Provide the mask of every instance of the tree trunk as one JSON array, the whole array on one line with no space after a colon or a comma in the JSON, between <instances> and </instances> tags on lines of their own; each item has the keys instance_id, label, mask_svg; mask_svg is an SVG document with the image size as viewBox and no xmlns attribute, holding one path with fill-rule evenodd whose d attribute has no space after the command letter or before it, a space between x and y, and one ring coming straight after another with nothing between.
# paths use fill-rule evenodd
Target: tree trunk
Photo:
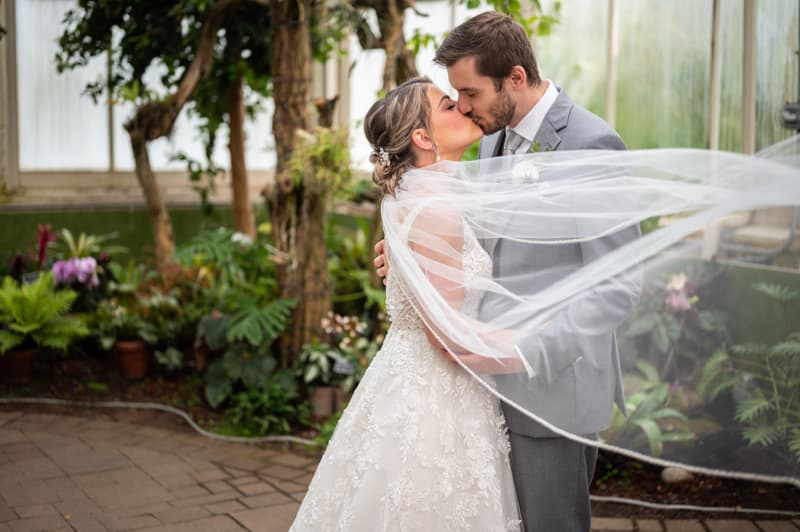
<instances>
[{"instance_id":1,"label":"tree trunk","mask_svg":"<svg viewBox=\"0 0 800 532\"><path fill-rule=\"evenodd\" d=\"M305 188L302 183L293 183L286 171L288 161L295 147L297 131L310 129L310 108L311 62L309 19L310 8L306 0L278 0L272 5L271 30L271 63L274 107L273 134L275 139L277 162L275 183L263 191L270 215L275 246L291 258L278 267L277 278L281 297L296 299L298 303L287 331L280 341L282 367L288 367L302 347L321 332L320 322L330 308L330 286L327 269L325 234L324 227L326 212L325 191L318 193Z\"/></svg>"},{"instance_id":2,"label":"tree trunk","mask_svg":"<svg viewBox=\"0 0 800 532\"><path fill-rule=\"evenodd\" d=\"M6 32L6 31L1 25L0 27L0 41L5 36ZM2 9L2 0L0 0L0 9Z\"/></svg>"},{"instance_id":3,"label":"tree trunk","mask_svg":"<svg viewBox=\"0 0 800 532\"><path fill-rule=\"evenodd\" d=\"M415 57L411 51L407 49L403 30L406 10L415 6L415 0L355 0L354 6L364 8L374 9L377 18L379 34L375 35L366 27L362 26L357 29L357 33L361 47L365 49L381 49L385 51L386 58L382 75L382 91L388 91L405 81L419 75L415 62Z\"/></svg>"},{"instance_id":4,"label":"tree trunk","mask_svg":"<svg viewBox=\"0 0 800 532\"><path fill-rule=\"evenodd\" d=\"M143 192L148 209L154 236L156 258L159 265L170 261L174 250L174 244L173 231L169 215L164 201L156 182L155 176L151 168L147 148L147 143L143 137L140 130L128 130L135 161L135 172Z\"/></svg>"},{"instance_id":5,"label":"tree trunk","mask_svg":"<svg viewBox=\"0 0 800 532\"><path fill-rule=\"evenodd\" d=\"M235 229L240 232L255 238L255 228L251 203L249 197L248 179L245 161L244 130L245 115L242 78L237 78L228 89L227 102L229 121L229 145L233 212Z\"/></svg>"},{"instance_id":6,"label":"tree trunk","mask_svg":"<svg viewBox=\"0 0 800 532\"><path fill-rule=\"evenodd\" d=\"M218 0L210 11L203 25L200 41L197 47L195 56L182 78L175 93L161 101L146 102L138 107L135 114L125 125L130 137L136 167L135 171L143 192L153 226L156 256L160 263L170 261L174 248L173 232L168 212L156 183L155 175L150 167L147 149L147 142L169 134L180 112L193 93L202 77L206 76L211 69L218 31L228 12L241 4L243 0Z\"/></svg>"}]
</instances>

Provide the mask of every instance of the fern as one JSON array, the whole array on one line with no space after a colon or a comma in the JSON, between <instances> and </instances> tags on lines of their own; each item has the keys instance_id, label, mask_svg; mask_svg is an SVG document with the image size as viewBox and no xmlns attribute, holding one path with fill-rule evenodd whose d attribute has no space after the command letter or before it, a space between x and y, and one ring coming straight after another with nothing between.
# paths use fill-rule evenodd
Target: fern
<instances>
[{"instance_id":1,"label":"fern","mask_svg":"<svg viewBox=\"0 0 800 532\"><path fill-rule=\"evenodd\" d=\"M753 286L756 291L760 292L781 303L787 303L797 298L800 293L785 286L777 284L765 283L757 283Z\"/></svg>"},{"instance_id":2,"label":"fern","mask_svg":"<svg viewBox=\"0 0 800 532\"><path fill-rule=\"evenodd\" d=\"M736 374L729 370L730 358L726 350L723 347L715 352L703 367L700 380L697 386L697 392L705 401L713 401L723 391L731 387L739 378Z\"/></svg>"},{"instance_id":3,"label":"fern","mask_svg":"<svg viewBox=\"0 0 800 532\"><path fill-rule=\"evenodd\" d=\"M24 336L20 334L9 331L0 330L0 353L3 353L12 349L16 347L21 344L24 340Z\"/></svg>"},{"instance_id":4,"label":"fern","mask_svg":"<svg viewBox=\"0 0 800 532\"><path fill-rule=\"evenodd\" d=\"M800 462L800 428L794 428L792 431L791 438L789 442L789 449L793 452L795 456L797 461Z\"/></svg>"},{"instance_id":5,"label":"fern","mask_svg":"<svg viewBox=\"0 0 800 532\"><path fill-rule=\"evenodd\" d=\"M774 423L764 417L758 423L747 426L743 431L743 435L751 445L757 444L767 446L774 444L783 436L786 428L784 424L778 423Z\"/></svg>"},{"instance_id":6,"label":"fern","mask_svg":"<svg viewBox=\"0 0 800 532\"><path fill-rule=\"evenodd\" d=\"M769 350L768 346L761 344L757 344L750 343L744 344L735 345L731 347L731 352L737 355L747 357L761 354Z\"/></svg>"},{"instance_id":7,"label":"fern","mask_svg":"<svg viewBox=\"0 0 800 532\"><path fill-rule=\"evenodd\" d=\"M800 339L792 339L790 338L773 346L769 351L773 354L779 356L790 358L800 355Z\"/></svg>"},{"instance_id":8,"label":"fern","mask_svg":"<svg viewBox=\"0 0 800 532\"><path fill-rule=\"evenodd\" d=\"M263 309L251 304L233 316L228 334L228 340L232 342L242 340L253 346L257 346L270 343L282 333L291 314L291 310L296 306L296 301L288 299L281 299L272 302Z\"/></svg>"},{"instance_id":9,"label":"fern","mask_svg":"<svg viewBox=\"0 0 800 532\"><path fill-rule=\"evenodd\" d=\"M763 395L759 394L758 396L743 400L737 405L736 420L743 422L751 422L768 411L774 410L775 406L773 402L764 397Z\"/></svg>"},{"instance_id":10,"label":"fern","mask_svg":"<svg viewBox=\"0 0 800 532\"><path fill-rule=\"evenodd\" d=\"M89 331L85 323L77 318L50 319L47 325L38 330L33 332L31 336L38 345L55 349L66 350L69 346L74 338L82 337L88 335Z\"/></svg>"},{"instance_id":11,"label":"fern","mask_svg":"<svg viewBox=\"0 0 800 532\"><path fill-rule=\"evenodd\" d=\"M10 277L5 278L0 289L0 320L6 324L8 330L0 331L0 354L28 343L59 349L66 349L75 338L87 335L89 331L85 324L78 318L66 316L77 295L73 290L55 290L52 273L48 272L39 276L35 282L20 286Z\"/></svg>"}]
</instances>

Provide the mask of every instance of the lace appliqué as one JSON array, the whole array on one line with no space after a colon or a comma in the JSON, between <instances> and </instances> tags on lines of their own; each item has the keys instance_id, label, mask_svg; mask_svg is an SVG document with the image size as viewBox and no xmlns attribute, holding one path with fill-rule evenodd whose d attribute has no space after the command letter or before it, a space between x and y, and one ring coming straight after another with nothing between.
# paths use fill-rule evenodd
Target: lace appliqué
<instances>
[{"instance_id":1,"label":"lace appliqu\u00e9","mask_svg":"<svg viewBox=\"0 0 800 532\"><path fill-rule=\"evenodd\" d=\"M392 323L382 348L371 364L342 416L291 528L291 532L503 532L520 530L509 463L509 446L503 417L496 399L468 374L445 359L427 340L422 323L395 280L390 277L387 287L387 307ZM471 232L465 227L464 266L466 276L491 276L491 261ZM462 309L476 316L482 294L468 291Z\"/></svg>"}]
</instances>

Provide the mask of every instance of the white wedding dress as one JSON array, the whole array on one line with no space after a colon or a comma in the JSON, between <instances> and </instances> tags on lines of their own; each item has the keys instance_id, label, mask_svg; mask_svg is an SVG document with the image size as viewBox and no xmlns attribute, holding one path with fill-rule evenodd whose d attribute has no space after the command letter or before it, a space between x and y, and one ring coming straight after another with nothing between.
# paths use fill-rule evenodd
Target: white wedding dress
<instances>
[{"instance_id":1,"label":"white wedding dress","mask_svg":"<svg viewBox=\"0 0 800 532\"><path fill-rule=\"evenodd\" d=\"M509 445L498 400L461 368L449 361L429 343L420 320L390 270L387 285L387 309L392 323L382 347L370 365L341 418L289 532L498 532L519 531L521 527L509 462ZM491 276L491 260L465 224L463 263L466 276ZM467 291L463 309L472 315L477 314L482 293Z\"/></svg>"}]
</instances>

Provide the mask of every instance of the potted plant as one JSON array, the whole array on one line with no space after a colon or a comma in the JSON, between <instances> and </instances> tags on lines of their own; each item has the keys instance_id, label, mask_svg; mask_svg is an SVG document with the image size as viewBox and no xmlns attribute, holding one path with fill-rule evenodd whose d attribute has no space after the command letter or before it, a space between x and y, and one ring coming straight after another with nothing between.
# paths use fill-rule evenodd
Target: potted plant
<instances>
[{"instance_id":1,"label":"potted plant","mask_svg":"<svg viewBox=\"0 0 800 532\"><path fill-rule=\"evenodd\" d=\"M215 310L200 319L197 326L194 345L195 367L198 371L204 371L207 369L212 353L216 352L220 352L228 346L227 335L231 322L230 317L216 310Z\"/></svg>"},{"instance_id":2,"label":"potted plant","mask_svg":"<svg viewBox=\"0 0 800 532\"><path fill-rule=\"evenodd\" d=\"M324 341L316 341L303 347L295 368L298 376L305 382L309 389L309 399L312 405L312 416L318 419L326 418L334 412L343 408L353 390L357 386L370 362L380 348L385 330L385 323L379 322L376 332L371 331L368 323L357 316L347 316L329 312L321 323L324 334Z\"/></svg>"},{"instance_id":3,"label":"potted plant","mask_svg":"<svg viewBox=\"0 0 800 532\"><path fill-rule=\"evenodd\" d=\"M81 319L67 315L77 295L73 290L56 290L52 273L40 274L35 281L25 284L20 284L11 277L4 278L0 291L0 363L0 377L9 382L18 383L27 382L30 378L33 362L41 347L65 350L74 339L88 334L88 329Z\"/></svg>"},{"instance_id":4,"label":"potted plant","mask_svg":"<svg viewBox=\"0 0 800 532\"><path fill-rule=\"evenodd\" d=\"M116 352L121 373L126 378L137 379L145 376L149 367L150 353L150 345L157 341L156 328L142 316L141 305L136 301L130 301L124 304L115 298L102 301L96 314L96 326L101 346L108 351L112 349Z\"/></svg>"},{"instance_id":5,"label":"potted plant","mask_svg":"<svg viewBox=\"0 0 800 532\"><path fill-rule=\"evenodd\" d=\"M297 362L296 373L308 387L312 418L319 420L329 417L336 410L339 387L334 383L334 375L333 368L337 361L342 360L337 350L325 343L313 342L303 346L302 350Z\"/></svg>"}]
</instances>

